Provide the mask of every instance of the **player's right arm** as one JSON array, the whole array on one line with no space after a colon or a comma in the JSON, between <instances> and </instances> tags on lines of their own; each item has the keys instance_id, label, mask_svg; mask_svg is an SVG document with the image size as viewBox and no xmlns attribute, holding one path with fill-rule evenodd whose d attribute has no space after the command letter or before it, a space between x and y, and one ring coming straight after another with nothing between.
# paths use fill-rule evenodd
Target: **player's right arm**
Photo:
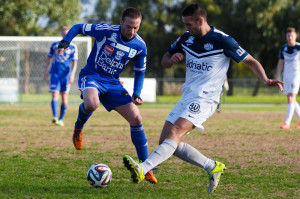
<instances>
[{"instance_id":1,"label":"player's right arm","mask_svg":"<svg viewBox=\"0 0 300 199\"><path fill-rule=\"evenodd\" d=\"M168 50L163 56L161 63L162 66L166 68L170 68L171 67L175 64L183 60L183 55L184 53L181 47L181 40L182 36L181 36L170 46Z\"/></svg>"},{"instance_id":2,"label":"player's right arm","mask_svg":"<svg viewBox=\"0 0 300 199\"><path fill-rule=\"evenodd\" d=\"M277 70L276 77L277 80L281 80L281 74L284 64L284 60L283 59L279 59L277 66Z\"/></svg>"},{"instance_id":3,"label":"player's right arm","mask_svg":"<svg viewBox=\"0 0 300 199\"><path fill-rule=\"evenodd\" d=\"M55 52L55 45L57 44L53 43L52 43L50 47L50 49L47 55L46 62L45 60L44 73L44 80L47 80L48 78L48 72L49 74L48 69L49 67L53 56Z\"/></svg>"},{"instance_id":4,"label":"player's right arm","mask_svg":"<svg viewBox=\"0 0 300 199\"><path fill-rule=\"evenodd\" d=\"M102 35L98 33L106 28L104 27L107 27L105 23L101 24L79 24L73 25L71 29L68 31L67 35L63 38L58 47L58 53L59 55L63 54L66 50L68 50L70 44L73 39L79 34L86 35L84 36L89 35L94 37L97 39L102 36Z\"/></svg>"},{"instance_id":5,"label":"player's right arm","mask_svg":"<svg viewBox=\"0 0 300 199\"><path fill-rule=\"evenodd\" d=\"M179 53L176 53L172 55L168 52L166 52L163 56L161 63L162 66L166 68L170 68L171 67L175 64L181 61L182 61L183 57L183 54Z\"/></svg>"},{"instance_id":6,"label":"player's right arm","mask_svg":"<svg viewBox=\"0 0 300 199\"><path fill-rule=\"evenodd\" d=\"M48 78L48 72L49 74L48 69L49 68L51 61L52 57L48 56L47 56L44 68L44 80L47 80Z\"/></svg>"}]
</instances>

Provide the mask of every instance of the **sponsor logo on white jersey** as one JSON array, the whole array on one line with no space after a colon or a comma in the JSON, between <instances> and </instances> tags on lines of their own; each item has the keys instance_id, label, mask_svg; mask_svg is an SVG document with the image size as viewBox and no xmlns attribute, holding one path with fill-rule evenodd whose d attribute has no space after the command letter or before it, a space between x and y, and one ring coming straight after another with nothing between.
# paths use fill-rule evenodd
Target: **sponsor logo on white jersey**
<instances>
[{"instance_id":1,"label":"sponsor logo on white jersey","mask_svg":"<svg viewBox=\"0 0 300 199\"><path fill-rule=\"evenodd\" d=\"M213 49L213 44L209 43L205 43L207 44L204 44L204 49L208 51Z\"/></svg>"},{"instance_id":2,"label":"sponsor logo on white jersey","mask_svg":"<svg viewBox=\"0 0 300 199\"><path fill-rule=\"evenodd\" d=\"M212 65L211 67L208 63L201 62L203 63L197 63L197 61L196 60L193 60L189 61L186 65L188 68L197 70L202 71L209 71L212 69Z\"/></svg>"}]
</instances>

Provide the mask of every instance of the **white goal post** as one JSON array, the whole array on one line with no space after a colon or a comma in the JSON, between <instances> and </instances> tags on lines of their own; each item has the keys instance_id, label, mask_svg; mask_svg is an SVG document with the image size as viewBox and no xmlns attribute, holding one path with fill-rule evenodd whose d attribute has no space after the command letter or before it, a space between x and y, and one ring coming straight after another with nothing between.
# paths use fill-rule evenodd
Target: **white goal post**
<instances>
[{"instance_id":1,"label":"white goal post","mask_svg":"<svg viewBox=\"0 0 300 199\"><path fill-rule=\"evenodd\" d=\"M12 103L20 101L22 102L22 98L14 95L23 94L39 94L48 93L48 86L49 82L43 80L43 73L46 57L52 43L56 41L60 41L62 37L46 37L24 36L0 36L0 82L6 82L0 88L0 102L8 102ZM77 37L73 39L72 43L76 44L78 48L78 66L76 78L78 78L78 73L82 67L84 67L87 59L92 47L92 41L91 37ZM77 85L71 87L70 94L77 92ZM77 79L75 79L74 84L77 84ZM8 92L8 90L14 90L14 92ZM9 82L15 83L13 85Z\"/></svg>"}]
</instances>

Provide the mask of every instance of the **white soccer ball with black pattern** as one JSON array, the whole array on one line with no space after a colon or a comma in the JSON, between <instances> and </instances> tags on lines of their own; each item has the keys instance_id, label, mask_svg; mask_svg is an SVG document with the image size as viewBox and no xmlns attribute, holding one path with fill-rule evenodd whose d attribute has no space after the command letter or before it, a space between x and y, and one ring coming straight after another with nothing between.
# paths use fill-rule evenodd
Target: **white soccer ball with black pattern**
<instances>
[{"instance_id":1,"label":"white soccer ball with black pattern","mask_svg":"<svg viewBox=\"0 0 300 199\"><path fill-rule=\"evenodd\" d=\"M112 179L112 174L111 170L106 164L100 163L95 163L97 164L93 164L89 169L87 173L87 179L90 185L91 185L96 188L101 188L105 187L109 185Z\"/></svg>"}]
</instances>

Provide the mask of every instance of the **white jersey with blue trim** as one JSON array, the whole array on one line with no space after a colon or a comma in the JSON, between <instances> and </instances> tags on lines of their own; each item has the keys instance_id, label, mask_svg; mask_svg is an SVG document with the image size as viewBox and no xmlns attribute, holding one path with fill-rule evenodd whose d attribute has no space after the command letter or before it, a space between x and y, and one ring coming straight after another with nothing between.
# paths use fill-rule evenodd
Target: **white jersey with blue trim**
<instances>
[{"instance_id":1,"label":"white jersey with blue trim","mask_svg":"<svg viewBox=\"0 0 300 199\"><path fill-rule=\"evenodd\" d=\"M53 58L52 64L50 72L52 74L62 75L66 75L71 72L70 63L72 61L77 61L78 59L78 52L77 45L71 43L68 50L63 53L62 55L58 55L57 50L58 50L58 46L60 42L53 42L48 53L48 56Z\"/></svg>"},{"instance_id":2,"label":"white jersey with blue trim","mask_svg":"<svg viewBox=\"0 0 300 199\"><path fill-rule=\"evenodd\" d=\"M279 55L279 59L283 59L284 60L284 64L283 79L292 79L296 78L299 79L298 81L300 81L300 45L297 41L295 46L288 46L288 44L283 45L280 49Z\"/></svg>"},{"instance_id":3,"label":"white jersey with blue trim","mask_svg":"<svg viewBox=\"0 0 300 199\"><path fill-rule=\"evenodd\" d=\"M122 40L121 33L121 25L112 25L105 23L99 24L82 24L81 31L83 35L89 35L95 37L95 42L92 50L87 61L87 65L82 69L82 73L83 72L98 74L101 78L114 81L119 79L119 74L123 71L126 64L131 60L133 60L134 66L134 71L138 71L145 72L146 68L146 56L147 54L146 45L142 38L136 33L133 38L126 42Z\"/></svg>"},{"instance_id":4,"label":"white jersey with blue trim","mask_svg":"<svg viewBox=\"0 0 300 199\"><path fill-rule=\"evenodd\" d=\"M187 100L193 98L199 98L199 97L219 102L223 84L229 67L230 58L233 58L236 62L245 61L249 54L242 48L239 45L232 37L213 27L212 27L210 31L205 35L199 38L195 38L188 32L185 33L174 42L169 49L169 53L172 55L176 53L181 53L186 55L186 79L182 89L182 100Z\"/></svg>"}]
</instances>

